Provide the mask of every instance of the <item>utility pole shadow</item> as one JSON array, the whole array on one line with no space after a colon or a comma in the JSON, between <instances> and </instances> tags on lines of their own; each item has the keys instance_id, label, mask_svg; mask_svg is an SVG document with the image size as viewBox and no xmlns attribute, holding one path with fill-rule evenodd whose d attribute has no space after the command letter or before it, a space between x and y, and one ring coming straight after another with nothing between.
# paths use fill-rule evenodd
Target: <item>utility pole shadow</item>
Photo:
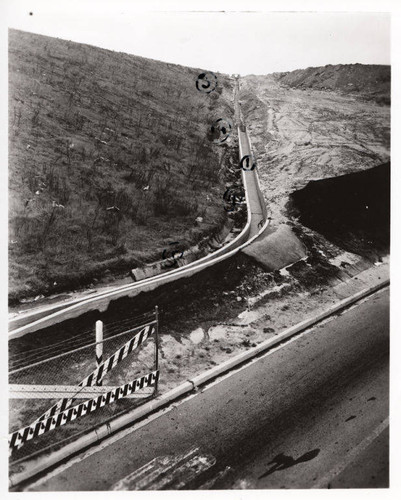
<instances>
[{"instance_id":1,"label":"utility pole shadow","mask_svg":"<svg viewBox=\"0 0 401 500\"><path fill-rule=\"evenodd\" d=\"M320 451L320 449L314 449L295 459L282 453L273 458L273 460L268 463L268 465L273 464L266 472L258 478L261 479L273 473L278 470L283 470L303 462L306 462L316 458Z\"/></svg>"}]
</instances>

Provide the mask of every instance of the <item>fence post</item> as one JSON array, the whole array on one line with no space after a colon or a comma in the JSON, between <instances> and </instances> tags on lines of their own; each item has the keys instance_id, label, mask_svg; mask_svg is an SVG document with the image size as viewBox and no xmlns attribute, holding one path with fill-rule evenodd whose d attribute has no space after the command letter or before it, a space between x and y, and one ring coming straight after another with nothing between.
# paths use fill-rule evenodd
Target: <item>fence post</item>
<instances>
[{"instance_id":1,"label":"fence post","mask_svg":"<svg viewBox=\"0 0 401 500\"><path fill-rule=\"evenodd\" d=\"M159 353L158 355L159 349L159 336L158 338L159 330L159 317L158 306L155 306L155 317L156 321L155 332L155 370L159 370ZM155 393L157 393L158 387L158 379L156 382L155 389Z\"/></svg>"},{"instance_id":2,"label":"fence post","mask_svg":"<svg viewBox=\"0 0 401 500\"><path fill-rule=\"evenodd\" d=\"M101 365L103 361L103 323L101 320L97 320L99 321L96 321L96 365L97 367ZM101 381L97 383L98 387L102 385L102 381Z\"/></svg>"}]
</instances>

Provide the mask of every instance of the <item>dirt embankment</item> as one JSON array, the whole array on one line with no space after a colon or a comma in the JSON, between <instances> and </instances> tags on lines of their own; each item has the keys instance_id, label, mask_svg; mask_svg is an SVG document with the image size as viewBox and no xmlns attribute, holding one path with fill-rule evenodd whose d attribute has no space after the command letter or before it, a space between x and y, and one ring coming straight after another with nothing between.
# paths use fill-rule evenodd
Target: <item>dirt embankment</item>
<instances>
[{"instance_id":1,"label":"dirt embankment","mask_svg":"<svg viewBox=\"0 0 401 500\"><path fill-rule=\"evenodd\" d=\"M293 193L290 197L290 213L299 219L300 223L318 232L334 243L350 252L375 260L389 253L390 239L390 164L386 163L364 171L328 179L310 182L306 187Z\"/></svg>"},{"instance_id":2,"label":"dirt embankment","mask_svg":"<svg viewBox=\"0 0 401 500\"><path fill-rule=\"evenodd\" d=\"M349 64L347 65L327 65L323 67L313 67L282 73L274 74L281 85L293 88L335 91L342 94L354 95L366 99L375 101L382 104L390 104L391 95L390 97L391 67L384 65L373 65Z\"/></svg>"},{"instance_id":3,"label":"dirt embankment","mask_svg":"<svg viewBox=\"0 0 401 500\"><path fill-rule=\"evenodd\" d=\"M292 194L304 188L310 182L357 173L390 162L390 107L366 98L366 93L373 95L385 94L389 88L389 81L377 81L378 75L376 68L364 67L362 71L357 64L354 72L348 67L342 70L335 67L315 68L278 75L250 76L241 79L240 102L257 159L262 189L270 210L273 223L288 223L295 227L300 235L306 236L305 240L312 241L324 252L330 248L331 258L345 250L357 253L358 245L354 244L352 248L341 243L341 236L329 232L311 222L311 218L301 213L305 203L294 213L288 203ZM342 197L346 196L345 186L359 184L359 200L371 200L364 204L372 206L374 196L382 197L387 205L389 194L388 183L377 185L375 194L371 193L373 181L359 182L345 177L341 186L330 194L337 196L336 207L340 206ZM366 92L345 92L349 83L361 82L362 72L367 80ZM346 201L341 210L343 220L355 219L356 205ZM375 222L376 231L388 232L388 217L381 208L376 214L381 214L381 219ZM372 239L364 232L362 216L354 228L353 239ZM321 183L306 191L304 198L317 196L320 186L325 193L325 184ZM383 80L389 75L389 67L380 67ZM323 206L309 203L309 211L322 210ZM384 248L381 241L381 250L370 252L370 257L383 253ZM316 88L328 88L328 80L334 90L316 90ZM332 72L337 74L337 81L329 77ZM358 255L369 256L362 249ZM330 221L322 216L323 225ZM325 238L318 236L317 231L321 231ZM370 209L368 218L374 213ZM316 230L311 232L306 226Z\"/></svg>"}]
</instances>

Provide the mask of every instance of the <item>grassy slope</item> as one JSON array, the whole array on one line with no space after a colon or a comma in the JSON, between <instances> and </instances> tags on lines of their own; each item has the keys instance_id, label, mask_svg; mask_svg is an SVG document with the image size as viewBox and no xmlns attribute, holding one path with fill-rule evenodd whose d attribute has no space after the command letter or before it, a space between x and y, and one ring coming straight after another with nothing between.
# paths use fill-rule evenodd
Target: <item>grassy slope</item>
<instances>
[{"instance_id":1,"label":"grassy slope","mask_svg":"<svg viewBox=\"0 0 401 500\"><path fill-rule=\"evenodd\" d=\"M178 241L187 246L223 223L225 215L221 198L224 191L223 166L236 157L233 146L216 146L207 137L207 131L213 121L221 117L232 117L232 82L223 75L218 75L218 88L210 94L200 93L195 86L196 77L202 71L24 32L9 30L9 131L10 299L73 288L107 272L127 271L131 267L159 257L168 242ZM202 224L194 223L197 216L205 218Z\"/></svg>"}]
</instances>

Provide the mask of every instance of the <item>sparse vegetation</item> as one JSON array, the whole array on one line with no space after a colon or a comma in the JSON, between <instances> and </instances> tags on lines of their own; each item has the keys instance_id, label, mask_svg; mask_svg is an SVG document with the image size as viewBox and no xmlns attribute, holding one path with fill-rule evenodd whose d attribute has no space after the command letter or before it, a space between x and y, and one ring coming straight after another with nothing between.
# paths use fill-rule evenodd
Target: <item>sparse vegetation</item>
<instances>
[{"instance_id":1,"label":"sparse vegetation","mask_svg":"<svg viewBox=\"0 0 401 500\"><path fill-rule=\"evenodd\" d=\"M330 65L330 64L323 67L311 67L284 73L276 73L275 77L279 80L281 84L290 87L304 89L324 90L340 92L344 94L355 94L363 97L368 100L373 100L381 104L390 104L391 97L390 93L391 77L391 67L386 65L366 65L360 64Z\"/></svg>"},{"instance_id":2,"label":"sparse vegetation","mask_svg":"<svg viewBox=\"0 0 401 500\"><path fill-rule=\"evenodd\" d=\"M226 217L222 202L225 167L233 164L233 145L217 146L207 139L208 126L219 117L232 117L232 82L224 75L218 75L218 88L209 95L198 91L194 83L201 70L173 65L66 41L18 31L9 31L9 172L10 300L74 288L102 276L108 269L112 274L128 272L129 268L160 257L166 244L173 240L188 246L212 230L221 227ZM204 221L195 225L195 218L201 215Z\"/></svg>"}]
</instances>

